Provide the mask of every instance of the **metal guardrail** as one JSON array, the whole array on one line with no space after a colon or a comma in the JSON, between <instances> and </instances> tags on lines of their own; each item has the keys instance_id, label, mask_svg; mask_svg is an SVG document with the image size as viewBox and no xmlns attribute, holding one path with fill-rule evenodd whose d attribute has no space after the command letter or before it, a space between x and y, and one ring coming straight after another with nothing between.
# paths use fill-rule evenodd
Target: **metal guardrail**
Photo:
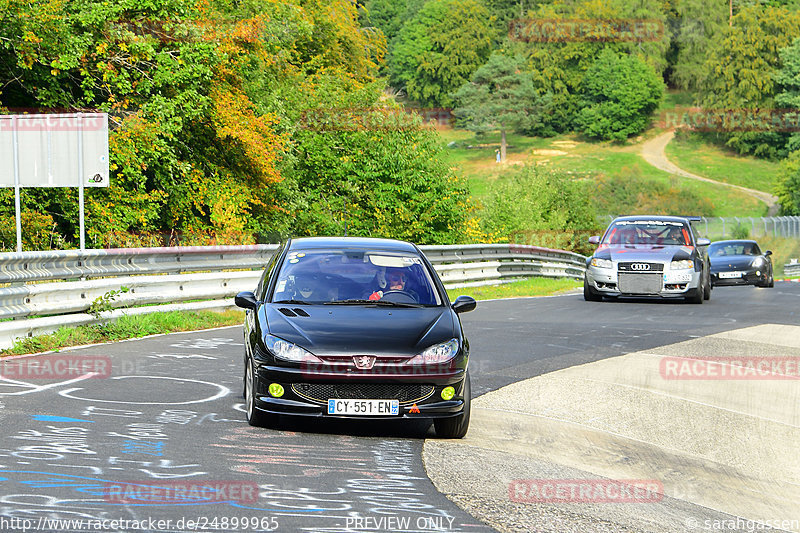
<instances>
[{"instance_id":1,"label":"metal guardrail","mask_svg":"<svg viewBox=\"0 0 800 533\"><path fill-rule=\"evenodd\" d=\"M15 319L0 322L0 348L12 346L14 339L51 332L64 325L88 324L114 319L122 315L178 309L233 309L232 297L241 290L253 290L277 245L244 246L181 247L101 250L0 253L0 282L9 285L0 289L0 319ZM583 278L586 257L575 253L533 246L507 244L479 245L421 246L448 288L495 284L530 276ZM87 313L95 299L124 286L130 291L116 295L110 305L121 309L103 312L101 320Z\"/></svg>"},{"instance_id":2,"label":"metal guardrail","mask_svg":"<svg viewBox=\"0 0 800 533\"><path fill-rule=\"evenodd\" d=\"M784 265L784 276L800 276L800 262L798 262L798 259L791 259L790 262Z\"/></svg>"}]
</instances>

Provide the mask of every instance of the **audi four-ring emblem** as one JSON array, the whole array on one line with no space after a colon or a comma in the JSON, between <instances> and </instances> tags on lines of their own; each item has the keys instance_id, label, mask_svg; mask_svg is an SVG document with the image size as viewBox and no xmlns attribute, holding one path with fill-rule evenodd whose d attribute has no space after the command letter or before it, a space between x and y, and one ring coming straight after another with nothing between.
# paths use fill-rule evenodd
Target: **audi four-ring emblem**
<instances>
[{"instance_id":1,"label":"audi four-ring emblem","mask_svg":"<svg viewBox=\"0 0 800 533\"><path fill-rule=\"evenodd\" d=\"M646 271L650 270L650 265L646 263L632 263L630 267L632 269L630 270L641 271Z\"/></svg>"}]
</instances>

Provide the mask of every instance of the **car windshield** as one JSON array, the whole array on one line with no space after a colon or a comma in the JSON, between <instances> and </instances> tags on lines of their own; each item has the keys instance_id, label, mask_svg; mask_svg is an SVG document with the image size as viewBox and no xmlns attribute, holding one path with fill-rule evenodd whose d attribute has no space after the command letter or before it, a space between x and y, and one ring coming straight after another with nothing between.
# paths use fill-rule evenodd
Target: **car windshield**
<instances>
[{"instance_id":1,"label":"car windshield","mask_svg":"<svg viewBox=\"0 0 800 533\"><path fill-rule=\"evenodd\" d=\"M714 257L742 255L748 256L760 255L760 251L755 243L739 242L733 243L714 243L709 246L709 256Z\"/></svg>"},{"instance_id":2,"label":"car windshield","mask_svg":"<svg viewBox=\"0 0 800 533\"><path fill-rule=\"evenodd\" d=\"M385 304L434 306L441 305L441 300L428 270L420 257L412 254L380 251L350 250L315 250L294 250L289 252L279 274L271 301L277 303L347 304L352 303L380 302Z\"/></svg>"},{"instance_id":3,"label":"car windshield","mask_svg":"<svg viewBox=\"0 0 800 533\"><path fill-rule=\"evenodd\" d=\"M691 240L688 228L682 222L649 220L634 221L626 220L615 222L607 231L601 244L612 245L636 245L640 244L649 245L677 245L682 246L691 245Z\"/></svg>"}]
</instances>

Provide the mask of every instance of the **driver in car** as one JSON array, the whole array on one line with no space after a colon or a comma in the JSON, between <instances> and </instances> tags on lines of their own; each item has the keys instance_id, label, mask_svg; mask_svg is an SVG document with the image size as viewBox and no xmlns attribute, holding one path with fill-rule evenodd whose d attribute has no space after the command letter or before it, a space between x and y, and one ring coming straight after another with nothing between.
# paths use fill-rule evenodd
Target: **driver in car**
<instances>
[{"instance_id":1,"label":"driver in car","mask_svg":"<svg viewBox=\"0 0 800 533\"><path fill-rule=\"evenodd\" d=\"M404 291L405 289L407 279L405 273L401 269L393 268L389 268L386 272L386 289L387 291L391 290ZM369 300L380 300L383 296L384 292L382 289L374 292L369 296Z\"/></svg>"}]
</instances>

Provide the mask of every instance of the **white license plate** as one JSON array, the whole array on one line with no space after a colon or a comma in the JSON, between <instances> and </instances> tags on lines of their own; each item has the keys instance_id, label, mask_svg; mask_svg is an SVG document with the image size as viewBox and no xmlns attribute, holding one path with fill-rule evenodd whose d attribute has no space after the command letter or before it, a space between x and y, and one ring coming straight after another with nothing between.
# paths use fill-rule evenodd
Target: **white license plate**
<instances>
[{"instance_id":1,"label":"white license plate","mask_svg":"<svg viewBox=\"0 0 800 533\"><path fill-rule=\"evenodd\" d=\"M719 274L719 278L724 279L738 278L742 277L743 272L720 272Z\"/></svg>"},{"instance_id":2,"label":"white license plate","mask_svg":"<svg viewBox=\"0 0 800 533\"><path fill-rule=\"evenodd\" d=\"M351 399L329 399L327 413L332 415L379 416L390 416L399 414L399 400L373 400Z\"/></svg>"}]
</instances>

